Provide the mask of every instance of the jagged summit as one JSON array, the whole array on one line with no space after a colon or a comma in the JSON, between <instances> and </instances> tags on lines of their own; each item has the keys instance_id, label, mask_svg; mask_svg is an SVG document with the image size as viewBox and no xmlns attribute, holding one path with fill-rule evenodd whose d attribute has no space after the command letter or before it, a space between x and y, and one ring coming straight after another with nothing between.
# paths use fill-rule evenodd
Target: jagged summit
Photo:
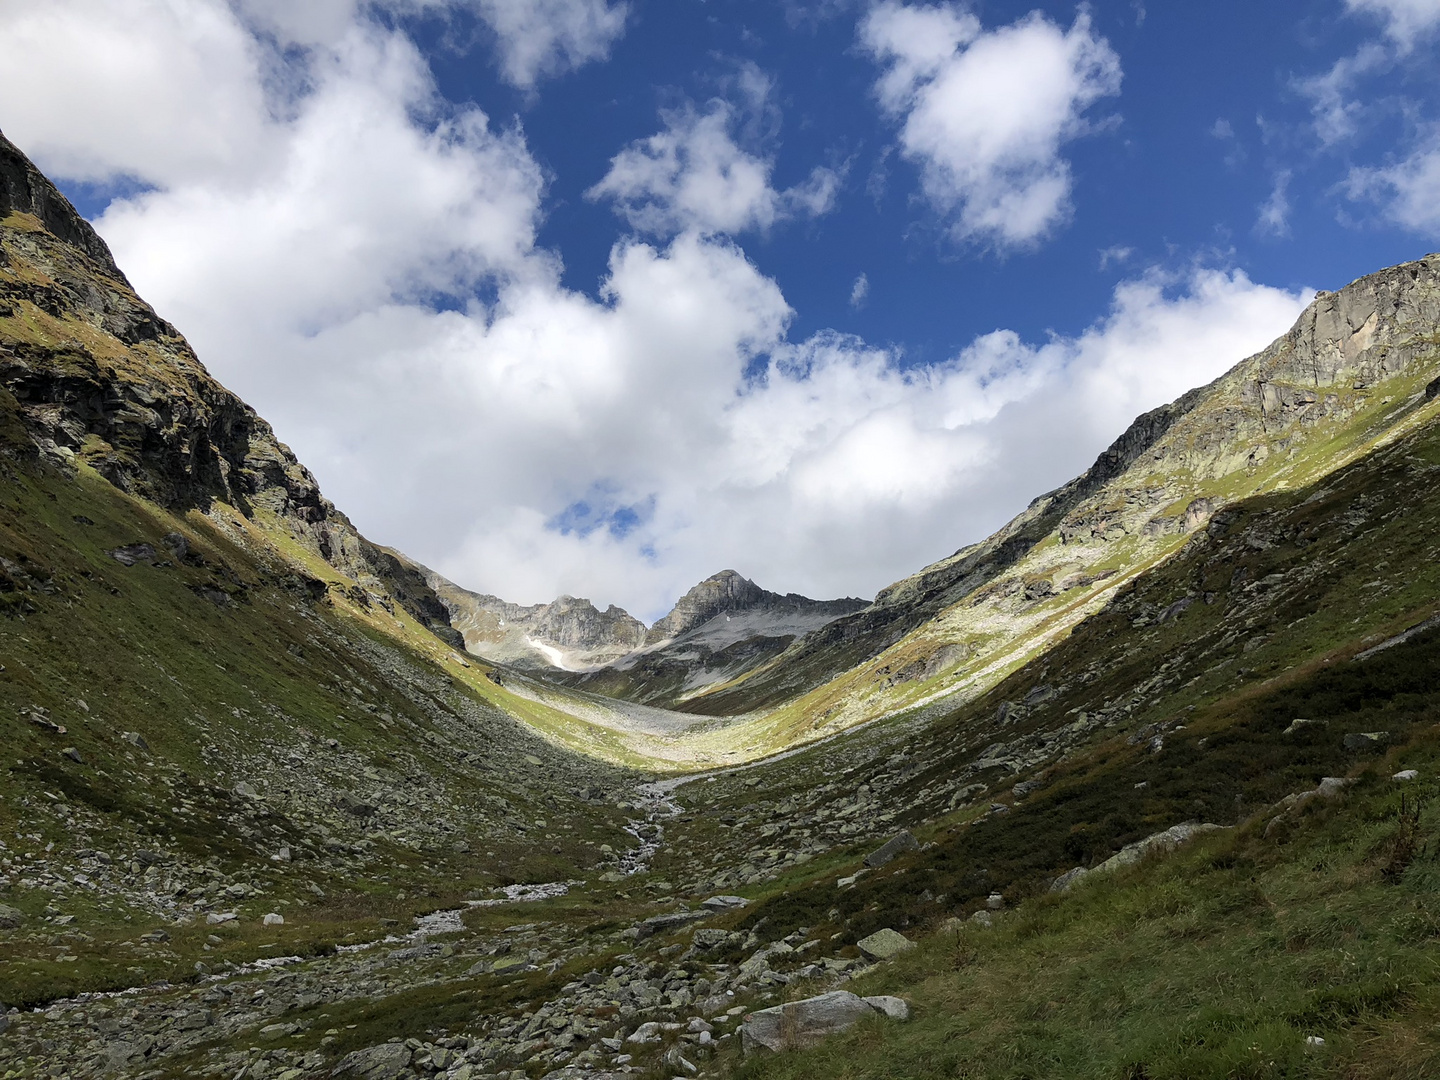
<instances>
[{"instance_id":1,"label":"jagged summit","mask_svg":"<svg viewBox=\"0 0 1440 1080\"><path fill-rule=\"evenodd\" d=\"M431 571L426 581L449 610L451 623L464 637L467 650L484 658L546 673L583 672L593 676L598 669L653 672L655 663L685 668L680 683L691 683L713 653L747 642L746 661L755 662L798 637L866 604L858 599L818 601L794 593L782 595L764 589L729 568L702 581L684 594L669 613L650 627L613 604L601 613L590 600L563 595L548 604L520 606L491 595L470 592ZM647 700L665 698L657 686L647 684L639 694ZM669 671L664 681L671 690L675 672ZM732 675L741 670L726 665Z\"/></svg>"}]
</instances>

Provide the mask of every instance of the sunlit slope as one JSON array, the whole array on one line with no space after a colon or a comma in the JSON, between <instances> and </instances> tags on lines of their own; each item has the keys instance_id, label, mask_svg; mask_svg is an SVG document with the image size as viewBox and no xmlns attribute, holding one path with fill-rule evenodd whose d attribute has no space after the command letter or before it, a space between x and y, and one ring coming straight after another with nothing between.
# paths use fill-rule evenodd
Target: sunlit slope
<instances>
[{"instance_id":1,"label":"sunlit slope","mask_svg":"<svg viewBox=\"0 0 1440 1080\"><path fill-rule=\"evenodd\" d=\"M871 607L808 636L771 663L683 707L716 714L753 709L764 713L713 738L714 749L748 756L839 731L858 723L948 697L958 701L982 692L1025 661L1043 653L1138 575L1171 556L1235 499L1312 483L1435 417L1433 382L1440 373L1440 258L1433 256L1363 278L1338 293L1321 293L1287 335L1207 386L1139 419L1081 478L1037 500L999 533L885 590Z\"/></svg>"}]
</instances>

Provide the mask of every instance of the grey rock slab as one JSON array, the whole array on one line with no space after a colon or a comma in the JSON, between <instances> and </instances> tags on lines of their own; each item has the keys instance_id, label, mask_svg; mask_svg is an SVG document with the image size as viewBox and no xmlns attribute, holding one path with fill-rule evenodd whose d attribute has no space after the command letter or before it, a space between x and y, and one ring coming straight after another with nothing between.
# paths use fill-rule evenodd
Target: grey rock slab
<instances>
[{"instance_id":1,"label":"grey rock slab","mask_svg":"<svg viewBox=\"0 0 1440 1080\"><path fill-rule=\"evenodd\" d=\"M0 929L18 929L22 924L25 917L21 911L9 905L0 904Z\"/></svg>"},{"instance_id":2,"label":"grey rock slab","mask_svg":"<svg viewBox=\"0 0 1440 1080\"><path fill-rule=\"evenodd\" d=\"M1078 866L1054 879L1050 886L1050 892L1067 892L1077 882L1090 872L1085 866Z\"/></svg>"},{"instance_id":3,"label":"grey rock slab","mask_svg":"<svg viewBox=\"0 0 1440 1080\"><path fill-rule=\"evenodd\" d=\"M874 868L882 867L904 852L917 850L919 846L918 841L908 830L904 830L866 857L864 862L867 867Z\"/></svg>"},{"instance_id":4,"label":"grey rock slab","mask_svg":"<svg viewBox=\"0 0 1440 1080\"><path fill-rule=\"evenodd\" d=\"M712 912L718 912L730 910L747 906L749 901L742 897L730 895L716 895L703 900L700 906Z\"/></svg>"},{"instance_id":5,"label":"grey rock slab","mask_svg":"<svg viewBox=\"0 0 1440 1080\"><path fill-rule=\"evenodd\" d=\"M829 993L753 1012L746 1015L741 1026L742 1048L746 1054L762 1049L778 1052L812 1045L829 1035L846 1030L862 1019L876 1014L876 1010L859 997L846 991L835 991Z\"/></svg>"},{"instance_id":6,"label":"grey rock slab","mask_svg":"<svg viewBox=\"0 0 1440 1080\"><path fill-rule=\"evenodd\" d=\"M1392 775L1392 780L1404 782L1417 779L1419 774L1417 770L1413 769L1406 769Z\"/></svg>"},{"instance_id":7,"label":"grey rock slab","mask_svg":"<svg viewBox=\"0 0 1440 1080\"><path fill-rule=\"evenodd\" d=\"M1112 871L1138 862L1153 851L1173 850L1195 836L1225 827L1209 823L1184 823L1159 832L1127 846L1095 868L1100 871Z\"/></svg>"},{"instance_id":8,"label":"grey rock slab","mask_svg":"<svg viewBox=\"0 0 1440 1080\"><path fill-rule=\"evenodd\" d=\"M348 1054L336 1066L331 1075L359 1077L363 1080L398 1080L408 1069L412 1056L411 1050L404 1043L387 1043Z\"/></svg>"},{"instance_id":9,"label":"grey rock slab","mask_svg":"<svg viewBox=\"0 0 1440 1080\"><path fill-rule=\"evenodd\" d=\"M888 960L914 947L914 943L910 941L894 929L884 928L858 941L857 946L864 955L874 960Z\"/></svg>"},{"instance_id":10,"label":"grey rock slab","mask_svg":"<svg viewBox=\"0 0 1440 1080\"><path fill-rule=\"evenodd\" d=\"M696 921L709 917L710 912L679 912L656 916L643 920L636 928L636 940L643 940L656 934L667 932Z\"/></svg>"}]
</instances>

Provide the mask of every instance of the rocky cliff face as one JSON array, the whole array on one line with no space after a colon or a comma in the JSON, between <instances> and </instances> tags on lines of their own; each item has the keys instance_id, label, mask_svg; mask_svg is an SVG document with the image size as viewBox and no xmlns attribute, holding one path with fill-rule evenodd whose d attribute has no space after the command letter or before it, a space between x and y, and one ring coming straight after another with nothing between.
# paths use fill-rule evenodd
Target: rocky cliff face
<instances>
[{"instance_id":1,"label":"rocky cliff face","mask_svg":"<svg viewBox=\"0 0 1440 1080\"><path fill-rule=\"evenodd\" d=\"M353 580L357 603L399 604L447 642L461 644L444 607L412 563L367 541L322 494L314 478L253 410L211 377L184 339L133 292L101 239L72 206L13 144L0 135L0 401L24 438L14 443L60 469L89 465L117 487L171 509L196 509L209 515L218 503L280 530Z\"/></svg>"}]
</instances>

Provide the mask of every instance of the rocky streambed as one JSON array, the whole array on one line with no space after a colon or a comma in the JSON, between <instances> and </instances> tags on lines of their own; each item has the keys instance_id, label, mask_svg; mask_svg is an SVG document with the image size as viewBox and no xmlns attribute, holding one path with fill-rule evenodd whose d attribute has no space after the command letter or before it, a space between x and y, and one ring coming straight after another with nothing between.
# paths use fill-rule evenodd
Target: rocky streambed
<instances>
[{"instance_id":1,"label":"rocky streambed","mask_svg":"<svg viewBox=\"0 0 1440 1080\"><path fill-rule=\"evenodd\" d=\"M741 1017L800 979L822 990L868 964L864 958L835 958L828 940L811 940L803 929L774 942L719 926L747 902L737 896L713 896L692 908L672 900L633 924L599 930L555 916L546 903L603 883L578 881L507 885L493 895L421 916L410 929L367 941L341 944L330 955L274 957L199 975L195 981L79 996L8 1018L2 1077L223 1076L230 1080L290 1080L332 1074L379 1080L415 1076L460 1080L490 1080L636 1073L656 1066L679 1077L703 1072L719 1050L737 1040ZM616 890L649 871L665 842L666 824L683 812L673 796L688 777L645 783L632 792L630 804L638 813L626 827L637 843L610 865L605 884ZM402 1013L422 1001L448 1019L458 1011L464 1018L422 1038L381 1038L357 1047L388 1010ZM478 930L467 923L467 911L511 909L530 921ZM436 1005L447 1001L475 1003L449 1010Z\"/></svg>"}]
</instances>

